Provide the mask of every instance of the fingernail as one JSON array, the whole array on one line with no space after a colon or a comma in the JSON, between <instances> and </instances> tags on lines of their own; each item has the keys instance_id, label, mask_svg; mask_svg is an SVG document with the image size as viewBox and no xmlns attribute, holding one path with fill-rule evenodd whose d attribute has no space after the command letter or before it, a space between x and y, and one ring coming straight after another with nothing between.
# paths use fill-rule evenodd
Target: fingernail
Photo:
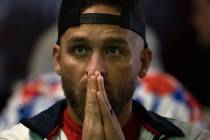
<instances>
[{"instance_id":1,"label":"fingernail","mask_svg":"<svg viewBox=\"0 0 210 140\"><path fill-rule=\"evenodd\" d=\"M95 74L96 76L100 76L100 72L98 71L96 71Z\"/></svg>"},{"instance_id":2,"label":"fingernail","mask_svg":"<svg viewBox=\"0 0 210 140\"><path fill-rule=\"evenodd\" d=\"M103 81L103 77L102 76L98 76L97 79L99 81Z\"/></svg>"}]
</instances>

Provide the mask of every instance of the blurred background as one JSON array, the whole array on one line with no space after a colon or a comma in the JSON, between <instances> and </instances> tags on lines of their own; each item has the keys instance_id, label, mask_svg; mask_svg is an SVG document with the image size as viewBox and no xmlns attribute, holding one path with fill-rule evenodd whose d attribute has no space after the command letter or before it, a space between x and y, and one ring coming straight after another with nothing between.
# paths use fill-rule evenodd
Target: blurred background
<instances>
[{"instance_id":1,"label":"blurred background","mask_svg":"<svg viewBox=\"0 0 210 140\"><path fill-rule=\"evenodd\" d=\"M4 0L0 0L0 109L2 110L7 100L11 95L13 86L17 81L25 79L29 73L29 67L30 63L29 62L35 48L36 43L38 38L51 26L56 22L59 10L60 0Z\"/></svg>"},{"instance_id":2,"label":"blurred background","mask_svg":"<svg viewBox=\"0 0 210 140\"><path fill-rule=\"evenodd\" d=\"M210 91L209 87L210 73L210 0L145 0L147 22L149 27L155 32L156 40L158 40L158 47L154 51L158 51L156 67L161 67L162 72L169 74L178 80L190 93L198 103L202 112L204 122L210 122ZM59 8L61 1L59 0L0 0L0 112L3 113L5 109L11 101L16 101L10 99L17 94L18 94L17 89L20 83L29 79L32 79L42 74L53 71L50 58L50 49L56 40L56 26Z\"/></svg>"}]
</instances>

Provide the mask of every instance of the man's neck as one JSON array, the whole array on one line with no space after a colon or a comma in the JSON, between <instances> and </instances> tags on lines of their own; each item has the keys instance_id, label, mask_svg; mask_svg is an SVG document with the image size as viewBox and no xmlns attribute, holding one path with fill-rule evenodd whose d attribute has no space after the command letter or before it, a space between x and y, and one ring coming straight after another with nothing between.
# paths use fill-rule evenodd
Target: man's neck
<instances>
[{"instance_id":1,"label":"man's neck","mask_svg":"<svg viewBox=\"0 0 210 140\"><path fill-rule=\"evenodd\" d=\"M77 116L70 105L68 103L67 105L67 110L68 114L75 122L81 126L82 126L83 123Z\"/></svg>"}]
</instances>

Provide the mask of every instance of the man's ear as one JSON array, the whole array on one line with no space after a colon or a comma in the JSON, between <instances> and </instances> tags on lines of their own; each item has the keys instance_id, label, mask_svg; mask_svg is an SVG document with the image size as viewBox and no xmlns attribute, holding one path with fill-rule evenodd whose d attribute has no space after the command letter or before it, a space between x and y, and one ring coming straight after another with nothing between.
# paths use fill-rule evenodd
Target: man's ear
<instances>
[{"instance_id":1,"label":"man's ear","mask_svg":"<svg viewBox=\"0 0 210 140\"><path fill-rule=\"evenodd\" d=\"M55 70L58 75L61 75L61 63L60 65L61 57L61 46L57 45L54 45L53 48L52 55L53 61L53 65Z\"/></svg>"},{"instance_id":2,"label":"man's ear","mask_svg":"<svg viewBox=\"0 0 210 140\"><path fill-rule=\"evenodd\" d=\"M144 49L141 54L141 59L140 57L141 61L141 67L139 71L139 77L142 78L145 76L149 68L152 58L152 53L150 49L148 48L144 48Z\"/></svg>"}]
</instances>

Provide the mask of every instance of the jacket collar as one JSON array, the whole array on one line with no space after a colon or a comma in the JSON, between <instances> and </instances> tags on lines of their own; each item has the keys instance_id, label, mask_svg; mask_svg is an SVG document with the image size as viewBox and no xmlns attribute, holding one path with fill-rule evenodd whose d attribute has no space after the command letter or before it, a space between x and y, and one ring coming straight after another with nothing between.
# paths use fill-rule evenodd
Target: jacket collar
<instances>
[{"instance_id":1,"label":"jacket collar","mask_svg":"<svg viewBox=\"0 0 210 140\"><path fill-rule=\"evenodd\" d=\"M136 101L133 101L133 109L137 111L141 117L143 124L144 128L151 132L152 133L157 137L163 136L163 135L169 138L170 137L181 137L185 136L181 129L180 129L177 127L166 118L160 116L153 112L149 111L146 110L141 104Z\"/></svg>"},{"instance_id":2,"label":"jacket collar","mask_svg":"<svg viewBox=\"0 0 210 140\"><path fill-rule=\"evenodd\" d=\"M32 118L26 119L22 119L20 122L34 132L35 132L44 138L48 136L54 129L58 124L60 120L60 117L64 110L67 106L66 100L64 99L59 101L49 108ZM147 126L146 129L153 133L156 136L163 135L168 136L166 137L184 136L183 132L169 121L167 119L160 116L154 113L150 112L147 111L142 105L135 101L133 101L133 109L134 111L139 112L139 117L140 115L143 123L143 126ZM147 129L148 127L153 129ZM159 133L154 133L155 132L153 131L157 132Z\"/></svg>"},{"instance_id":3,"label":"jacket collar","mask_svg":"<svg viewBox=\"0 0 210 140\"><path fill-rule=\"evenodd\" d=\"M67 107L66 100L64 99L57 102L52 106L46 110L33 117L34 118L21 119L20 122L21 123L27 127L31 130L39 135L44 138L46 138L54 129L58 125L60 120L60 116L61 116L64 110Z\"/></svg>"}]
</instances>

